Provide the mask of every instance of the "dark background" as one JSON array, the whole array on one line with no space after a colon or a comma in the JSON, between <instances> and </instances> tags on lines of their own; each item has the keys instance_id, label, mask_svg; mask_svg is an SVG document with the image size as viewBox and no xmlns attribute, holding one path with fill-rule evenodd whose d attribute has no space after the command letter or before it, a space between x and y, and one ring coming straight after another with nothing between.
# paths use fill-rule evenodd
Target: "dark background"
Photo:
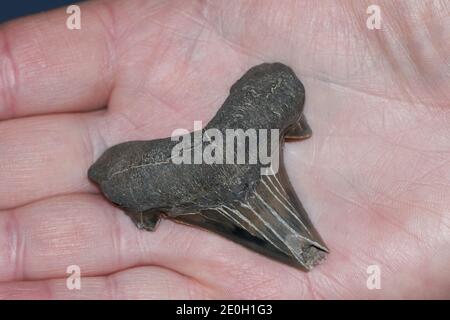
<instances>
[{"instance_id":1,"label":"dark background","mask_svg":"<svg viewBox=\"0 0 450 320\"><path fill-rule=\"evenodd\" d=\"M81 1L76 0L27 0L3 0L0 5L0 23L22 16L44 11L63 6L67 6Z\"/></svg>"}]
</instances>

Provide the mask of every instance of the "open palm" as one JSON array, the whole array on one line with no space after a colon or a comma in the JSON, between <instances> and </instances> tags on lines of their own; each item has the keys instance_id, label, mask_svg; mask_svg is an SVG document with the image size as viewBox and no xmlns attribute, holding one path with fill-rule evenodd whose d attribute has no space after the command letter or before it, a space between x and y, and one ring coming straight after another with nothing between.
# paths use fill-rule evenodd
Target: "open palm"
<instances>
[{"instance_id":1,"label":"open palm","mask_svg":"<svg viewBox=\"0 0 450 320\"><path fill-rule=\"evenodd\" d=\"M450 32L448 3L417 1L379 3L383 19L380 31L366 28L368 2L269 1L128 1L85 2L81 6L81 30L67 29L65 9L14 21L0 27L0 252L0 298L355 298L450 297ZM309 215L331 250L327 260L308 274L266 258L211 233L164 220L155 232L138 231L126 215L106 201L87 177L87 168L110 146L128 140L168 137L175 128L193 129L193 120L209 121L226 98L230 86L252 65L278 60L292 67L306 87L305 112L314 135L308 140L286 144L284 153L288 174ZM81 291L66 288L67 267L74 264L81 268ZM367 286L368 269L380 271L381 289L369 290Z\"/></svg>"}]
</instances>

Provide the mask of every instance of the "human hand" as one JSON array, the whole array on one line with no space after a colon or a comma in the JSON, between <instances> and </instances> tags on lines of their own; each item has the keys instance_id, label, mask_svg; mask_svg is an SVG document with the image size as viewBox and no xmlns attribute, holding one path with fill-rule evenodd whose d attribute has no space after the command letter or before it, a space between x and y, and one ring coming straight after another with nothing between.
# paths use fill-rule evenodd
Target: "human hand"
<instances>
[{"instance_id":1,"label":"human hand","mask_svg":"<svg viewBox=\"0 0 450 320\"><path fill-rule=\"evenodd\" d=\"M64 9L13 21L0 27L0 232L0 298L424 298L449 298L450 278L450 111L450 82L449 7L443 2L379 2L383 18L381 31L366 28L368 2L264 1L161 2L128 0L81 3L81 30L66 29ZM108 147L123 141L142 139L147 140L169 136L174 128L192 128L194 120L209 121L224 100L231 85L253 64L280 61L292 67L306 87L305 113L314 135L306 141L285 143L285 162L291 180L310 217L331 251L326 261L307 274L264 257L213 234L164 220L155 232L138 231L129 218L103 198L94 184L87 179L87 169ZM82 290L68 290L66 268L77 264L81 270ZM381 289L367 289L368 266L377 265L381 273Z\"/></svg>"}]
</instances>

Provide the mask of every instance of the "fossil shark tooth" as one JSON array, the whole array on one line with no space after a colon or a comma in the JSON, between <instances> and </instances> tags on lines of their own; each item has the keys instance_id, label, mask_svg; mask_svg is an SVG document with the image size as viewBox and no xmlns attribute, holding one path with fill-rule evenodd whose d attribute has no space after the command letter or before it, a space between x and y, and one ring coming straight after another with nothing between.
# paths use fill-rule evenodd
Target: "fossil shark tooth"
<instances>
[{"instance_id":1,"label":"fossil shark tooth","mask_svg":"<svg viewBox=\"0 0 450 320\"><path fill-rule=\"evenodd\" d=\"M139 228L153 231L162 217L181 223L199 227L214 232L255 251L282 262L308 271L326 257L328 249L310 221L289 180L284 166L282 148L285 140L310 138L312 132L302 112L305 94L303 85L290 68L280 63L265 63L249 69L231 88L230 94L212 120L202 129L182 136L148 141L132 141L119 144L108 149L90 168L88 174L89 178L98 184L106 197L125 211ZM267 134L268 141L257 136L257 150L268 149L278 165L249 161L256 152L252 149L249 134L253 130ZM173 157L179 152L191 160L200 154L201 161L207 148L214 149L214 161L180 162ZM238 161L240 152L245 161ZM228 140L230 131L236 134ZM198 136L209 138L199 140Z\"/></svg>"}]
</instances>

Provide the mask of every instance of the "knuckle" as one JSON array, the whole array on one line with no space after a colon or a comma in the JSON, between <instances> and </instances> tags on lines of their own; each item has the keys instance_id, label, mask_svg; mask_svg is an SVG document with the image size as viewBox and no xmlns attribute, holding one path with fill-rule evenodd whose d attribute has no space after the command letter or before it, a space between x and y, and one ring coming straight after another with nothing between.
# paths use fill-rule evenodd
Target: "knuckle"
<instances>
[{"instance_id":1,"label":"knuckle","mask_svg":"<svg viewBox=\"0 0 450 320\"><path fill-rule=\"evenodd\" d=\"M17 71L18 70L13 56L7 34L4 28L0 28L0 119L11 118L15 115L15 93L17 90L17 78L18 80Z\"/></svg>"},{"instance_id":2,"label":"knuckle","mask_svg":"<svg viewBox=\"0 0 450 320\"><path fill-rule=\"evenodd\" d=\"M10 281L21 277L22 271L20 264L21 258L21 247L20 234L16 215L13 210L6 213L2 213L2 218L0 221L0 281Z\"/></svg>"}]
</instances>

